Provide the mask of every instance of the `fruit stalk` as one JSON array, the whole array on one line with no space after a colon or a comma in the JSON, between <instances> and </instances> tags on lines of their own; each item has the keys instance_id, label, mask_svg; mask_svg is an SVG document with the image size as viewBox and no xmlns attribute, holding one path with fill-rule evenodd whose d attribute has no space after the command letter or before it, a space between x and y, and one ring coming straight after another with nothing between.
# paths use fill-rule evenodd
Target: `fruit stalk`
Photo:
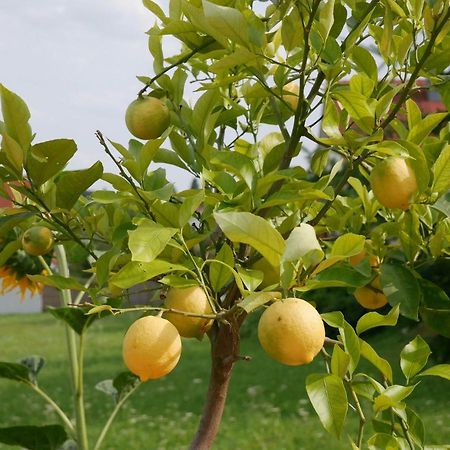
<instances>
[{"instance_id":1,"label":"fruit stalk","mask_svg":"<svg viewBox=\"0 0 450 450\"><path fill-rule=\"evenodd\" d=\"M211 447L219 429L223 413L234 363L239 359L239 328L240 324L235 317L233 321L227 322L222 322L210 332L212 366L207 396L198 430L190 446L190 450L209 450Z\"/></svg>"}]
</instances>

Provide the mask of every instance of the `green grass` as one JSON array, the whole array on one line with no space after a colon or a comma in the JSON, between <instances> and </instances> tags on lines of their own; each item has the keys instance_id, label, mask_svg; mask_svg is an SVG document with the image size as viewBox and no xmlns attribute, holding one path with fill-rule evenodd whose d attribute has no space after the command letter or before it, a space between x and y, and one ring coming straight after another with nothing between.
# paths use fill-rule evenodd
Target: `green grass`
<instances>
[{"instance_id":1,"label":"green grass","mask_svg":"<svg viewBox=\"0 0 450 450\"><path fill-rule=\"evenodd\" d=\"M271 361L260 348L254 333L246 333L242 346L242 354L251 355L253 361L238 363L235 368L222 426L214 450L249 450L348 449L349 445L345 433L339 442L324 431L307 399L304 384L306 375L323 369L320 357L311 365L304 367L286 367ZM207 386L209 370L209 349L207 341L184 340L182 358L175 370L163 379L143 384L118 415L103 448L107 450L175 450L186 449L198 423ZM1 336L0 361L14 361L34 353L43 356L47 362L40 375L40 386L49 392L63 408L72 414L63 325L48 314L0 316L0 330ZM125 369L121 357L121 342L123 333L134 318L128 315L99 320L90 328L87 339L86 362L86 400L90 442L94 442L112 407L112 400L93 386L100 381L114 376ZM428 444L444 444L450 442L450 384L444 380L431 377L423 380L411 396L410 403L422 417L425 423ZM35 393L23 386L10 381L0 379L0 427L24 424L58 423L58 418ZM381 355L393 362L395 372L399 376L398 355L403 345L411 339L413 335L390 329L378 334L370 341ZM355 437L358 425L357 416L350 411L346 430ZM0 444L0 450L13 448Z\"/></svg>"}]
</instances>

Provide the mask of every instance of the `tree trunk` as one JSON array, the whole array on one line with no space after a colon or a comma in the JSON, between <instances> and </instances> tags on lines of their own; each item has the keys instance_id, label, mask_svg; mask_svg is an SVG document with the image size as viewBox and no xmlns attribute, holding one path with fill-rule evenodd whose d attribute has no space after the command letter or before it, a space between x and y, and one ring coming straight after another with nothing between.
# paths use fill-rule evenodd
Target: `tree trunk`
<instances>
[{"instance_id":1,"label":"tree trunk","mask_svg":"<svg viewBox=\"0 0 450 450\"><path fill-rule=\"evenodd\" d=\"M208 390L201 420L196 434L190 446L190 450L210 450L219 429L225 404L233 366L239 355L239 325L235 320L232 326L230 323L221 323L218 329L214 330L210 336L212 365Z\"/></svg>"}]
</instances>

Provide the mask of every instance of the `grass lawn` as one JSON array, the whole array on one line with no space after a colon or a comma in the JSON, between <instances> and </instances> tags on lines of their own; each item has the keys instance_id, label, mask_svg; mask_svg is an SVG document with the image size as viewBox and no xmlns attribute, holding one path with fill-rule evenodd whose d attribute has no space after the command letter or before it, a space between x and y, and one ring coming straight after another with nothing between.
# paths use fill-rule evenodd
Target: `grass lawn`
<instances>
[{"instance_id":1,"label":"grass lawn","mask_svg":"<svg viewBox=\"0 0 450 450\"><path fill-rule=\"evenodd\" d=\"M308 374L323 369L320 357L311 365L304 367L286 367L271 361L260 348L255 334L247 331L242 343L242 354L251 355L253 361L238 363L235 369L221 430L214 448L218 450L305 450L324 449L335 450L351 448L344 434L339 442L325 432L307 399L304 380ZM108 450L171 450L186 449L197 426L207 386L209 347L207 341L185 340L181 361L172 373L164 379L143 383L117 416L103 449ZM69 373L66 358L63 324L47 314L0 316L0 331L1 335L0 360L14 362L22 357L37 354L43 356L47 362L40 375L40 386L50 393L65 410L71 411L71 398L69 394ZM93 386L100 381L114 376L125 369L121 357L121 343L124 332L135 316L127 315L103 319L92 325L87 336L86 377L87 414L90 440L93 445L112 406L112 400ZM450 444L450 384L444 380L429 377L423 380L412 394L410 404L424 418L427 444ZM23 386L11 381L0 379L0 427L27 424L58 423L58 418L36 394ZM399 374L398 355L401 348L413 337L409 334L387 329L369 340L382 356L394 363L394 371ZM357 416L349 411L347 429L355 439L358 426ZM0 450L13 448L0 444Z\"/></svg>"}]
</instances>

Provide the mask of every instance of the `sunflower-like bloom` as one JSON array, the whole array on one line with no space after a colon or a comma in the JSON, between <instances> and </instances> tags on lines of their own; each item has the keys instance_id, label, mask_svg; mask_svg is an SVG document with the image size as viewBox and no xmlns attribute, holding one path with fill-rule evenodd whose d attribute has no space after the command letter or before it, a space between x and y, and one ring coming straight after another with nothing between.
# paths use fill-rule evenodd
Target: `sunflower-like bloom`
<instances>
[{"instance_id":1,"label":"sunflower-like bloom","mask_svg":"<svg viewBox=\"0 0 450 450\"><path fill-rule=\"evenodd\" d=\"M43 284L29 279L26 275L22 275L15 271L13 267L4 266L0 268L0 280L1 278L0 294L2 295L15 289L19 287L21 294L21 298L22 302L25 298L28 291L32 295L39 294L43 289ZM42 275L45 275L44 270Z\"/></svg>"}]
</instances>

